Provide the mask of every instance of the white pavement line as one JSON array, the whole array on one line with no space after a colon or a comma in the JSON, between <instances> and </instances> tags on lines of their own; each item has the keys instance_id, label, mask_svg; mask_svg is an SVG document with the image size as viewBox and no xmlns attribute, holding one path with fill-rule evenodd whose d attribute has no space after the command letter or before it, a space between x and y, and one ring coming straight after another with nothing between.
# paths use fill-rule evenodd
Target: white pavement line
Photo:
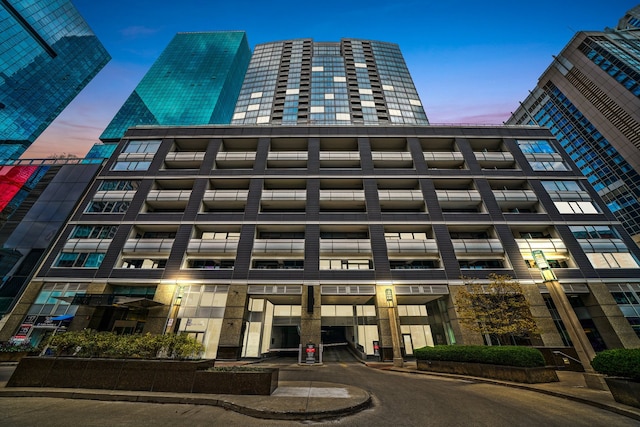
<instances>
[{"instance_id":1,"label":"white pavement line","mask_svg":"<svg viewBox=\"0 0 640 427\"><path fill-rule=\"evenodd\" d=\"M278 387L271 396L278 397L301 397L324 398L347 398L351 397L347 389L343 388L330 387L326 388L314 387Z\"/></svg>"}]
</instances>

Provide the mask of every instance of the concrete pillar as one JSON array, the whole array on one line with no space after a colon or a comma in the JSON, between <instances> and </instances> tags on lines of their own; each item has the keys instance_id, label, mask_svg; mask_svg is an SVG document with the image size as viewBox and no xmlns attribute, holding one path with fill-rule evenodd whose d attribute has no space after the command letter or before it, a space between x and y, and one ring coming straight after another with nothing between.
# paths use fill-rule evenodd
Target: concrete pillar
<instances>
[{"instance_id":1,"label":"concrete pillar","mask_svg":"<svg viewBox=\"0 0 640 427\"><path fill-rule=\"evenodd\" d=\"M584 302L589 311L595 325L608 348L640 348L640 338L636 335L628 321L624 316L607 287L604 283L591 283L588 285L591 292L588 296L583 297Z\"/></svg>"},{"instance_id":2,"label":"concrete pillar","mask_svg":"<svg viewBox=\"0 0 640 427\"><path fill-rule=\"evenodd\" d=\"M143 331L145 333L158 334L162 334L166 332L165 330L169 316L175 306L173 306L178 289L178 285L172 284L158 284L155 291L154 300L164 305L153 308L149 308L146 321Z\"/></svg>"},{"instance_id":3,"label":"concrete pillar","mask_svg":"<svg viewBox=\"0 0 640 427\"><path fill-rule=\"evenodd\" d=\"M248 304L249 298L247 292L247 286L244 284L232 284L229 288L224 316L222 324L217 354L217 359L238 360L241 356L241 352L245 329L245 324L248 318Z\"/></svg>"},{"instance_id":4,"label":"concrete pillar","mask_svg":"<svg viewBox=\"0 0 640 427\"><path fill-rule=\"evenodd\" d=\"M538 285L534 284L521 285L522 292L530 306L530 312L536 323L540 334L540 338L536 339L532 336L532 343L534 346L557 347L563 347L565 346L554 322L551 314L545 303L544 299L539 289Z\"/></svg>"},{"instance_id":5,"label":"concrete pillar","mask_svg":"<svg viewBox=\"0 0 640 427\"><path fill-rule=\"evenodd\" d=\"M378 331L379 335L381 360L386 361L393 361L393 339L391 331L391 325L389 317L389 311L385 293L386 286L376 286L376 295L375 299L376 311L378 322Z\"/></svg>"},{"instance_id":6,"label":"concrete pillar","mask_svg":"<svg viewBox=\"0 0 640 427\"><path fill-rule=\"evenodd\" d=\"M459 316L456 310L455 305L456 297L459 292L464 289L464 285L450 285L449 288L450 294L448 304L448 311L450 322L457 340L457 344L462 345L484 345L484 340L480 333L472 331L462 326L459 320Z\"/></svg>"},{"instance_id":7,"label":"concrete pillar","mask_svg":"<svg viewBox=\"0 0 640 427\"><path fill-rule=\"evenodd\" d=\"M0 333L0 341L7 341L18 329L22 323L30 307L34 303L42 288L44 283L40 281L31 281L28 285L17 303L9 315L5 316L6 321L3 322L4 324Z\"/></svg>"},{"instance_id":8,"label":"concrete pillar","mask_svg":"<svg viewBox=\"0 0 640 427\"><path fill-rule=\"evenodd\" d=\"M304 346L308 343L316 344L317 349L321 341L321 292L319 284L311 286L303 286L302 290L301 311L300 338L300 343Z\"/></svg>"}]
</instances>

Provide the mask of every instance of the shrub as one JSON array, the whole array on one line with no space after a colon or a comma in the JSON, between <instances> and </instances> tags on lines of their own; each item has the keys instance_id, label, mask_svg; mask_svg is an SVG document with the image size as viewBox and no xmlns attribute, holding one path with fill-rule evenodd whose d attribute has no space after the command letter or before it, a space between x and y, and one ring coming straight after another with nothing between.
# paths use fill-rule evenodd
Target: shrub
<instances>
[{"instance_id":1,"label":"shrub","mask_svg":"<svg viewBox=\"0 0 640 427\"><path fill-rule=\"evenodd\" d=\"M419 360L431 360L489 364L522 367L541 367L545 366L545 362L541 352L536 349L528 347L510 346L436 346L434 347L424 347L413 350L415 357Z\"/></svg>"},{"instance_id":2,"label":"shrub","mask_svg":"<svg viewBox=\"0 0 640 427\"><path fill-rule=\"evenodd\" d=\"M93 330L83 330L81 331L71 331L56 335L51 338L50 346L54 348L56 357L62 355L84 357L135 358L143 358L148 359L157 357L161 354L166 358L184 359L191 358L199 358L200 353L204 350L204 346L193 338L185 334L157 335L146 334L120 335L110 332L97 332Z\"/></svg>"},{"instance_id":3,"label":"shrub","mask_svg":"<svg viewBox=\"0 0 640 427\"><path fill-rule=\"evenodd\" d=\"M0 352L4 353L25 352L33 352L37 350L28 343L18 343L4 342L0 344Z\"/></svg>"},{"instance_id":4,"label":"shrub","mask_svg":"<svg viewBox=\"0 0 640 427\"><path fill-rule=\"evenodd\" d=\"M602 351L595 356L591 363L593 368L598 372L607 375L629 378L635 381L640 381L640 348L635 349L615 349Z\"/></svg>"}]
</instances>

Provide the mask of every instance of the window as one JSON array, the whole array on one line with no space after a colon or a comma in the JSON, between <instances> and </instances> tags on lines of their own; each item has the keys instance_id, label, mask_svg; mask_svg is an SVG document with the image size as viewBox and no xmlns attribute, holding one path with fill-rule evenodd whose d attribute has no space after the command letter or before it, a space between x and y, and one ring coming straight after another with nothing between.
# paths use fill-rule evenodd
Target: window
<instances>
[{"instance_id":1,"label":"window","mask_svg":"<svg viewBox=\"0 0 640 427\"><path fill-rule=\"evenodd\" d=\"M95 253L73 252L62 252L59 256L57 261L54 266L57 267L91 268L98 268L103 260L105 255L104 253Z\"/></svg>"},{"instance_id":2,"label":"window","mask_svg":"<svg viewBox=\"0 0 640 427\"><path fill-rule=\"evenodd\" d=\"M430 269L439 268L439 262L436 260L390 260L390 269Z\"/></svg>"},{"instance_id":3,"label":"window","mask_svg":"<svg viewBox=\"0 0 640 427\"><path fill-rule=\"evenodd\" d=\"M112 239L117 229L117 226L79 225L74 228L74 229L70 237L72 239Z\"/></svg>"},{"instance_id":4,"label":"window","mask_svg":"<svg viewBox=\"0 0 640 427\"><path fill-rule=\"evenodd\" d=\"M161 140L150 140L148 141L130 141L124 149L122 153L156 153L161 143Z\"/></svg>"},{"instance_id":5,"label":"window","mask_svg":"<svg viewBox=\"0 0 640 427\"><path fill-rule=\"evenodd\" d=\"M231 259L188 259L187 262L187 268L198 269L233 269L235 260Z\"/></svg>"},{"instance_id":6,"label":"window","mask_svg":"<svg viewBox=\"0 0 640 427\"><path fill-rule=\"evenodd\" d=\"M143 258L138 259L123 259L121 268L147 269L165 268L167 259L159 259Z\"/></svg>"},{"instance_id":7,"label":"window","mask_svg":"<svg viewBox=\"0 0 640 427\"><path fill-rule=\"evenodd\" d=\"M373 268L373 264L371 260L363 259L320 259L320 270L346 270L371 269Z\"/></svg>"},{"instance_id":8,"label":"window","mask_svg":"<svg viewBox=\"0 0 640 427\"><path fill-rule=\"evenodd\" d=\"M533 170L538 171L564 171L569 170L567 166L564 162L550 161L529 161L530 164Z\"/></svg>"},{"instance_id":9,"label":"window","mask_svg":"<svg viewBox=\"0 0 640 427\"><path fill-rule=\"evenodd\" d=\"M174 239L176 235L176 231L138 231L133 238L140 239Z\"/></svg>"},{"instance_id":10,"label":"window","mask_svg":"<svg viewBox=\"0 0 640 427\"><path fill-rule=\"evenodd\" d=\"M566 261L561 259L557 260L551 259L546 259L548 264L550 268L569 268L569 266ZM538 268L534 260L530 259L525 259L525 263L527 264L528 268Z\"/></svg>"},{"instance_id":11,"label":"window","mask_svg":"<svg viewBox=\"0 0 640 427\"><path fill-rule=\"evenodd\" d=\"M146 171L150 167L151 163L150 161L117 161L113 166L111 170L116 171Z\"/></svg>"},{"instance_id":12,"label":"window","mask_svg":"<svg viewBox=\"0 0 640 427\"><path fill-rule=\"evenodd\" d=\"M130 205L130 201L107 202L95 201L90 202L85 211L87 213L123 213L127 211Z\"/></svg>"},{"instance_id":13,"label":"window","mask_svg":"<svg viewBox=\"0 0 640 427\"><path fill-rule=\"evenodd\" d=\"M597 214L598 211L592 202L584 201L575 201L571 202L554 202L554 203L560 214Z\"/></svg>"},{"instance_id":14,"label":"window","mask_svg":"<svg viewBox=\"0 0 640 427\"><path fill-rule=\"evenodd\" d=\"M547 191L585 191L577 181L543 181L542 184Z\"/></svg>"},{"instance_id":15,"label":"window","mask_svg":"<svg viewBox=\"0 0 640 427\"><path fill-rule=\"evenodd\" d=\"M586 253L587 256L594 268L638 268L638 264L633 255L629 253L622 252L620 253Z\"/></svg>"},{"instance_id":16,"label":"window","mask_svg":"<svg viewBox=\"0 0 640 427\"><path fill-rule=\"evenodd\" d=\"M518 140L517 143L523 153L527 154L531 153L535 154L542 153L556 153L556 151L548 140Z\"/></svg>"},{"instance_id":17,"label":"window","mask_svg":"<svg viewBox=\"0 0 640 427\"><path fill-rule=\"evenodd\" d=\"M304 260L255 260L253 264L252 268L259 269L304 269Z\"/></svg>"},{"instance_id":18,"label":"window","mask_svg":"<svg viewBox=\"0 0 640 427\"><path fill-rule=\"evenodd\" d=\"M201 239L206 240L239 240L240 232L213 232L205 231L207 232L202 232Z\"/></svg>"},{"instance_id":19,"label":"window","mask_svg":"<svg viewBox=\"0 0 640 427\"><path fill-rule=\"evenodd\" d=\"M465 260L463 259L458 261L461 269L487 269L504 268L504 264L502 260L497 259L479 260Z\"/></svg>"},{"instance_id":20,"label":"window","mask_svg":"<svg viewBox=\"0 0 640 427\"><path fill-rule=\"evenodd\" d=\"M605 225L601 225L599 226L571 226L569 227L573 234L576 239L619 239L617 232L610 227Z\"/></svg>"},{"instance_id":21,"label":"window","mask_svg":"<svg viewBox=\"0 0 640 427\"><path fill-rule=\"evenodd\" d=\"M113 181L104 181L99 185L98 191L130 191L137 190L139 185L139 181L119 180L115 180Z\"/></svg>"},{"instance_id":22,"label":"window","mask_svg":"<svg viewBox=\"0 0 640 427\"><path fill-rule=\"evenodd\" d=\"M428 235L424 232L384 232L385 239L420 240L426 240Z\"/></svg>"}]
</instances>

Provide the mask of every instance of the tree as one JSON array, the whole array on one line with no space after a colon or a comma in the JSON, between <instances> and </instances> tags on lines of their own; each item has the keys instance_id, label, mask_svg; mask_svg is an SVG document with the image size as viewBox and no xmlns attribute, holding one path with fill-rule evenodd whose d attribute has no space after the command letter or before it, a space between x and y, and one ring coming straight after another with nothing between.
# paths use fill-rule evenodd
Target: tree
<instances>
[{"instance_id":1,"label":"tree","mask_svg":"<svg viewBox=\"0 0 640 427\"><path fill-rule=\"evenodd\" d=\"M500 344L513 344L513 338L526 338L533 334L539 333L537 326L530 312L530 307L522 292L519 282L508 275L500 275L493 273L489 274L490 283L485 284L478 284L472 279L464 277L465 288L458 292L455 304L461 325L469 330L480 333L490 338L490 342L496 342Z\"/></svg>"}]
</instances>

